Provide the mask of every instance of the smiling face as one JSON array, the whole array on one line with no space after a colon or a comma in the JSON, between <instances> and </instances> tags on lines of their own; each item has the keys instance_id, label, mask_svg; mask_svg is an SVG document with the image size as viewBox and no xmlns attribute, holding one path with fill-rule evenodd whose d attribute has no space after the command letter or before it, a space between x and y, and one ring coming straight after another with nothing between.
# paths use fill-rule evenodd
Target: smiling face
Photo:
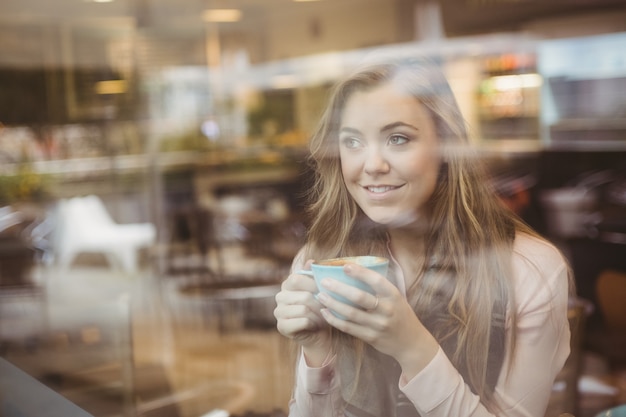
<instances>
[{"instance_id":1,"label":"smiling face","mask_svg":"<svg viewBox=\"0 0 626 417\"><path fill-rule=\"evenodd\" d=\"M401 91L396 84L388 82L370 89L353 92L347 100L341 116L339 144L342 174L349 193L366 215L374 222L394 227L413 223L418 219L424 205L432 195L436 185L440 164L439 144L434 125L425 108L415 97Z\"/></svg>"}]
</instances>

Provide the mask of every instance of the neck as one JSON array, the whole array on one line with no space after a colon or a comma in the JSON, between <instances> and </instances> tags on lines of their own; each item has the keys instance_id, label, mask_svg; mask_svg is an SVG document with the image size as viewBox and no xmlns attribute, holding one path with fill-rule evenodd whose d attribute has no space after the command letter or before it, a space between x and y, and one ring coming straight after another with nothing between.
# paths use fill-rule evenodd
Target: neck
<instances>
[{"instance_id":1,"label":"neck","mask_svg":"<svg viewBox=\"0 0 626 417\"><path fill-rule=\"evenodd\" d=\"M421 228L413 227L404 227L389 230L390 242L390 248L394 256L402 269L405 278L407 290L421 271L424 262L425 234Z\"/></svg>"},{"instance_id":2,"label":"neck","mask_svg":"<svg viewBox=\"0 0 626 417\"><path fill-rule=\"evenodd\" d=\"M392 246L395 249L403 247L408 248L423 248L423 245L426 238L427 228L423 222L413 222L415 223L400 227L392 227L388 228L388 232Z\"/></svg>"}]
</instances>

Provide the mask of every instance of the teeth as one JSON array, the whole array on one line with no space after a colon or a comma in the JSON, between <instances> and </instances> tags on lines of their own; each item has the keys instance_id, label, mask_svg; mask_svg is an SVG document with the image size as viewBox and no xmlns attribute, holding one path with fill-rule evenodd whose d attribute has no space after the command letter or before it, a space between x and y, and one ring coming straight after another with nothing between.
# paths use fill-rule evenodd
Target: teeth
<instances>
[{"instance_id":1,"label":"teeth","mask_svg":"<svg viewBox=\"0 0 626 417\"><path fill-rule=\"evenodd\" d=\"M377 186L375 187L367 187L368 191L375 193L383 193L392 189L394 188L390 186Z\"/></svg>"}]
</instances>

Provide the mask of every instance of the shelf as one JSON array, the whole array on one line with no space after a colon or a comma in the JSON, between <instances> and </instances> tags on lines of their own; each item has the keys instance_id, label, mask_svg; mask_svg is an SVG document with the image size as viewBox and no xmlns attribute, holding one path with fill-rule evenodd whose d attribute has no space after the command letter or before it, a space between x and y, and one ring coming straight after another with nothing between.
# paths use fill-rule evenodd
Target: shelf
<instances>
[{"instance_id":1,"label":"shelf","mask_svg":"<svg viewBox=\"0 0 626 417\"><path fill-rule=\"evenodd\" d=\"M553 140L550 144L545 146L546 150L560 151L585 152L595 151L598 152L621 152L626 151L626 139L622 141L606 141L598 140L600 141L580 140Z\"/></svg>"},{"instance_id":2,"label":"shelf","mask_svg":"<svg viewBox=\"0 0 626 417\"><path fill-rule=\"evenodd\" d=\"M626 118L574 118L570 119L562 119L557 123L551 125L550 129L554 131L579 131L583 130L587 131L600 130L626 130Z\"/></svg>"},{"instance_id":3,"label":"shelf","mask_svg":"<svg viewBox=\"0 0 626 417\"><path fill-rule=\"evenodd\" d=\"M78 178L104 176L113 174L145 172L155 166L164 171L179 169L229 169L236 172L241 171L249 172L261 167L269 167L289 165L301 158L305 151L296 148L283 150L260 149L256 150L223 150L200 153L195 151L167 152L154 155L145 154L127 155L120 155L108 157L99 157L36 161L32 163L32 167L37 173L59 176L66 178ZM19 164L4 164L0 169L0 174L12 174L19 168Z\"/></svg>"},{"instance_id":4,"label":"shelf","mask_svg":"<svg viewBox=\"0 0 626 417\"><path fill-rule=\"evenodd\" d=\"M483 140L477 143L478 148L484 155L513 154L528 154L540 152L543 146L540 140L528 138L529 139L499 139Z\"/></svg>"}]
</instances>

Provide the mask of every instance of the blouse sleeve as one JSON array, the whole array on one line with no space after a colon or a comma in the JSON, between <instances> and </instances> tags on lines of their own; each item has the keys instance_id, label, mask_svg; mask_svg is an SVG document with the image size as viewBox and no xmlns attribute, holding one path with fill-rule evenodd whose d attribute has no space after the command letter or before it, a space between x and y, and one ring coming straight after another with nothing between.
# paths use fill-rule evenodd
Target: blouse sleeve
<instances>
[{"instance_id":1,"label":"blouse sleeve","mask_svg":"<svg viewBox=\"0 0 626 417\"><path fill-rule=\"evenodd\" d=\"M321 367L309 367L301 351L296 368L296 379L292 396L289 403L289 417L318 417L322 416L335 417L343 417L344 402L341 393L341 383L339 373L335 371L336 363L336 356L329 357L323 363ZM304 257L305 249L304 247L299 250L292 263L291 272L303 268L306 261Z\"/></svg>"},{"instance_id":2,"label":"blouse sleeve","mask_svg":"<svg viewBox=\"0 0 626 417\"><path fill-rule=\"evenodd\" d=\"M497 415L501 417L543 417L550 397L554 380L570 352L570 334L567 312L569 289L568 269L561 255L551 245L528 237L524 242L516 243L513 266L515 274L515 306L518 316L516 343L513 358L510 348L506 351L502 370L496 386L495 397L501 411ZM400 389L414 405L422 417L473 417L494 416L482 404L440 348L438 353L424 369L409 381L400 380ZM508 322L507 333L512 330Z\"/></svg>"},{"instance_id":3,"label":"blouse sleeve","mask_svg":"<svg viewBox=\"0 0 626 417\"><path fill-rule=\"evenodd\" d=\"M325 361L321 367L317 368L312 368L307 365L303 354L301 352L298 362L297 368L296 381L292 398L289 404L289 417L317 417L321 416L336 417L343 416L344 402L341 395L341 385L339 373L335 371L335 367L336 357L334 356Z\"/></svg>"}]
</instances>

